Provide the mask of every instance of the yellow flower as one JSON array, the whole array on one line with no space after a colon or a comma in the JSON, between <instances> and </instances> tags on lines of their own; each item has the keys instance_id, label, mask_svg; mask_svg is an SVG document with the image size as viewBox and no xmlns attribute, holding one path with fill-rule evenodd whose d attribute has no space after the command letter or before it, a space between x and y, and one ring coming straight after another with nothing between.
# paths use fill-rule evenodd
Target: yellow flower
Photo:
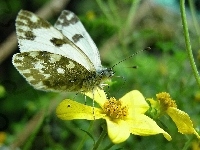
<instances>
[{"instance_id":1,"label":"yellow flower","mask_svg":"<svg viewBox=\"0 0 200 150\"><path fill-rule=\"evenodd\" d=\"M158 110L155 112L158 112L157 116L159 116L166 113L169 115L176 125L178 129L179 132L183 134L195 134L199 140L200 138L200 136L199 135L193 127L193 124L188 114L183 111L182 111L178 109L176 104L174 100L172 100L169 93L163 92L162 93L156 94L157 100L152 99L148 99L151 104L152 108Z\"/></svg>"},{"instance_id":2,"label":"yellow flower","mask_svg":"<svg viewBox=\"0 0 200 150\"><path fill-rule=\"evenodd\" d=\"M112 97L108 100L103 90L98 89L94 93L86 93L87 96L93 99L99 104L101 108L96 108L89 106L87 106L71 100L65 100L61 102L57 108L56 112L58 117L63 120L82 119L92 120L101 118L106 120L107 126L108 135L113 143L117 144L125 141L130 135L130 133L137 135L145 136L158 134L162 133L167 140L171 140L171 136L157 125L156 122L144 114L149 108L149 106L140 92L136 90L131 91L118 100Z\"/></svg>"}]
</instances>

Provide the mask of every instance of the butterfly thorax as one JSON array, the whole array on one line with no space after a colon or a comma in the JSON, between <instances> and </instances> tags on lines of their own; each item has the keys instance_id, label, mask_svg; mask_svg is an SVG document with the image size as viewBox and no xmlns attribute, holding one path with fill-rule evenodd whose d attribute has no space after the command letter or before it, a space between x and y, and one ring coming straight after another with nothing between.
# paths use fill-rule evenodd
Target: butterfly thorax
<instances>
[{"instance_id":1,"label":"butterfly thorax","mask_svg":"<svg viewBox=\"0 0 200 150\"><path fill-rule=\"evenodd\" d=\"M102 68L100 69L96 72L95 71L92 75L91 73L92 77L91 75L88 79L87 77L83 82L83 86L82 87L83 92L91 91L92 90L96 87L102 88L106 85L108 84L105 84L106 80L112 79L111 78L114 74L113 70L110 68Z\"/></svg>"}]
</instances>

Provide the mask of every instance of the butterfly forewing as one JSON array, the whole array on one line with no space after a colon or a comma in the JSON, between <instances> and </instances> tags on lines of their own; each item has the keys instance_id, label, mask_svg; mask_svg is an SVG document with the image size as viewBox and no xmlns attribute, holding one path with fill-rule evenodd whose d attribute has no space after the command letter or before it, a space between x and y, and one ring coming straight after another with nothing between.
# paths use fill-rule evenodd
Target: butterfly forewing
<instances>
[{"instance_id":1,"label":"butterfly forewing","mask_svg":"<svg viewBox=\"0 0 200 150\"><path fill-rule=\"evenodd\" d=\"M16 28L18 41L20 49L20 52L39 51L46 51L52 53L58 54L76 61L77 62L82 65L89 70L94 70L94 67L90 60L85 53L66 37L59 31L52 26L51 24L32 13L28 11L22 10L21 10L18 15L16 21Z\"/></svg>"},{"instance_id":2,"label":"butterfly forewing","mask_svg":"<svg viewBox=\"0 0 200 150\"><path fill-rule=\"evenodd\" d=\"M77 16L72 12L67 10L63 10L61 14L56 22L54 26L59 30L67 37L72 41L87 55L94 65L96 69L96 70L101 69L102 69L99 53L98 49L88 33L82 24Z\"/></svg>"}]
</instances>

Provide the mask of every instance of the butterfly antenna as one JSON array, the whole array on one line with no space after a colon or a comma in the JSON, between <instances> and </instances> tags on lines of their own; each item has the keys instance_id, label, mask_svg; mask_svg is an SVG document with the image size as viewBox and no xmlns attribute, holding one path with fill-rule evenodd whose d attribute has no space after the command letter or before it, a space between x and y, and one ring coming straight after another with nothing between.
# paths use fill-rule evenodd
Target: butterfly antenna
<instances>
[{"instance_id":1,"label":"butterfly antenna","mask_svg":"<svg viewBox=\"0 0 200 150\"><path fill-rule=\"evenodd\" d=\"M128 57L120 61L111 67L111 69L112 69L119 64L127 60L128 59L132 58L133 56L139 53L144 51L148 51L152 49L149 47L148 47L144 49L136 52L131 55ZM118 92L122 89L124 84L126 83L126 79L122 76L115 76L123 79L123 84L122 85L118 90ZM132 66L129 68L137 68L137 66Z\"/></svg>"},{"instance_id":2,"label":"butterfly antenna","mask_svg":"<svg viewBox=\"0 0 200 150\"><path fill-rule=\"evenodd\" d=\"M77 92L73 98L74 100L76 98L79 93L78 94Z\"/></svg>"},{"instance_id":3,"label":"butterfly antenna","mask_svg":"<svg viewBox=\"0 0 200 150\"><path fill-rule=\"evenodd\" d=\"M111 67L112 69L119 64L127 60L128 59L132 58L133 56L138 54L139 53L144 51L148 51L152 49L149 47L148 47L144 49L136 52L134 53L128 57L127 57L124 59L120 61ZM133 66L133 68L138 68L135 66Z\"/></svg>"}]
</instances>

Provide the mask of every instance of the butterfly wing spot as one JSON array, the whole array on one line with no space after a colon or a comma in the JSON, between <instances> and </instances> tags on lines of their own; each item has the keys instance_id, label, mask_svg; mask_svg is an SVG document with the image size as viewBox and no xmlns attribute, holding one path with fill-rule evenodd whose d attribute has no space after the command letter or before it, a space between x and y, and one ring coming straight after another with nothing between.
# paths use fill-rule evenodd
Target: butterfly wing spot
<instances>
[{"instance_id":1,"label":"butterfly wing spot","mask_svg":"<svg viewBox=\"0 0 200 150\"><path fill-rule=\"evenodd\" d=\"M43 28L50 28L51 26L48 22L36 16L32 13L28 11L21 10L18 15L16 21L16 27L18 38L19 39L24 39L34 41L36 37L36 36L33 32L32 30L34 29Z\"/></svg>"},{"instance_id":2,"label":"butterfly wing spot","mask_svg":"<svg viewBox=\"0 0 200 150\"><path fill-rule=\"evenodd\" d=\"M52 63L57 63L55 62L60 61L61 57L60 55L55 55L52 57L50 57L49 62Z\"/></svg>"},{"instance_id":3,"label":"butterfly wing spot","mask_svg":"<svg viewBox=\"0 0 200 150\"><path fill-rule=\"evenodd\" d=\"M57 72L60 74L64 74L65 72L65 70L61 68L57 68Z\"/></svg>"},{"instance_id":4,"label":"butterfly wing spot","mask_svg":"<svg viewBox=\"0 0 200 150\"><path fill-rule=\"evenodd\" d=\"M54 45L58 47L60 47L64 44L68 44L70 43L63 39L53 38L49 40L51 41L50 42Z\"/></svg>"},{"instance_id":5,"label":"butterfly wing spot","mask_svg":"<svg viewBox=\"0 0 200 150\"><path fill-rule=\"evenodd\" d=\"M43 71L41 70L45 68L46 67L39 62L37 62L34 64L34 68L39 68L37 69Z\"/></svg>"},{"instance_id":6,"label":"butterfly wing spot","mask_svg":"<svg viewBox=\"0 0 200 150\"><path fill-rule=\"evenodd\" d=\"M34 33L29 29L23 30L25 29L18 28L17 31L18 35L19 33L18 39L23 39L32 40L32 41L36 38L36 34L35 36Z\"/></svg>"},{"instance_id":7,"label":"butterfly wing spot","mask_svg":"<svg viewBox=\"0 0 200 150\"><path fill-rule=\"evenodd\" d=\"M68 65L65 66L70 69L71 69L75 67L75 64L71 61L70 60Z\"/></svg>"},{"instance_id":8,"label":"butterfly wing spot","mask_svg":"<svg viewBox=\"0 0 200 150\"><path fill-rule=\"evenodd\" d=\"M57 20L55 24L56 26L60 25L65 26L69 26L71 23L73 25L77 23L78 21L79 23L79 21L78 17L73 14L72 12L68 11L63 11L61 15L60 14L60 19Z\"/></svg>"},{"instance_id":9,"label":"butterfly wing spot","mask_svg":"<svg viewBox=\"0 0 200 150\"><path fill-rule=\"evenodd\" d=\"M81 38L85 38L80 34L75 34L72 38L74 43L77 43Z\"/></svg>"},{"instance_id":10,"label":"butterfly wing spot","mask_svg":"<svg viewBox=\"0 0 200 150\"><path fill-rule=\"evenodd\" d=\"M31 12L25 10L21 10L18 15L16 21L16 26L19 27L25 26L31 28L29 29L45 28L47 28L45 29L52 27L50 26L52 25L43 19L37 16Z\"/></svg>"},{"instance_id":11,"label":"butterfly wing spot","mask_svg":"<svg viewBox=\"0 0 200 150\"><path fill-rule=\"evenodd\" d=\"M25 38L29 40L33 40L37 37L32 33L34 32L28 31L26 32L24 32L24 35L27 37Z\"/></svg>"},{"instance_id":12,"label":"butterfly wing spot","mask_svg":"<svg viewBox=\"0 0 200 150\"><path fill-rule=\"evenodd\" d=\"M32 13L28 11L22 10L21 10L18 15L16 21L16 27L18 38L19 39L24 39L31 40L33 41L36 37L36 36L32 31L33 29L42 28L50 28L51 26L48 22L36 16Z\"/></svg>"}]
</instances>

